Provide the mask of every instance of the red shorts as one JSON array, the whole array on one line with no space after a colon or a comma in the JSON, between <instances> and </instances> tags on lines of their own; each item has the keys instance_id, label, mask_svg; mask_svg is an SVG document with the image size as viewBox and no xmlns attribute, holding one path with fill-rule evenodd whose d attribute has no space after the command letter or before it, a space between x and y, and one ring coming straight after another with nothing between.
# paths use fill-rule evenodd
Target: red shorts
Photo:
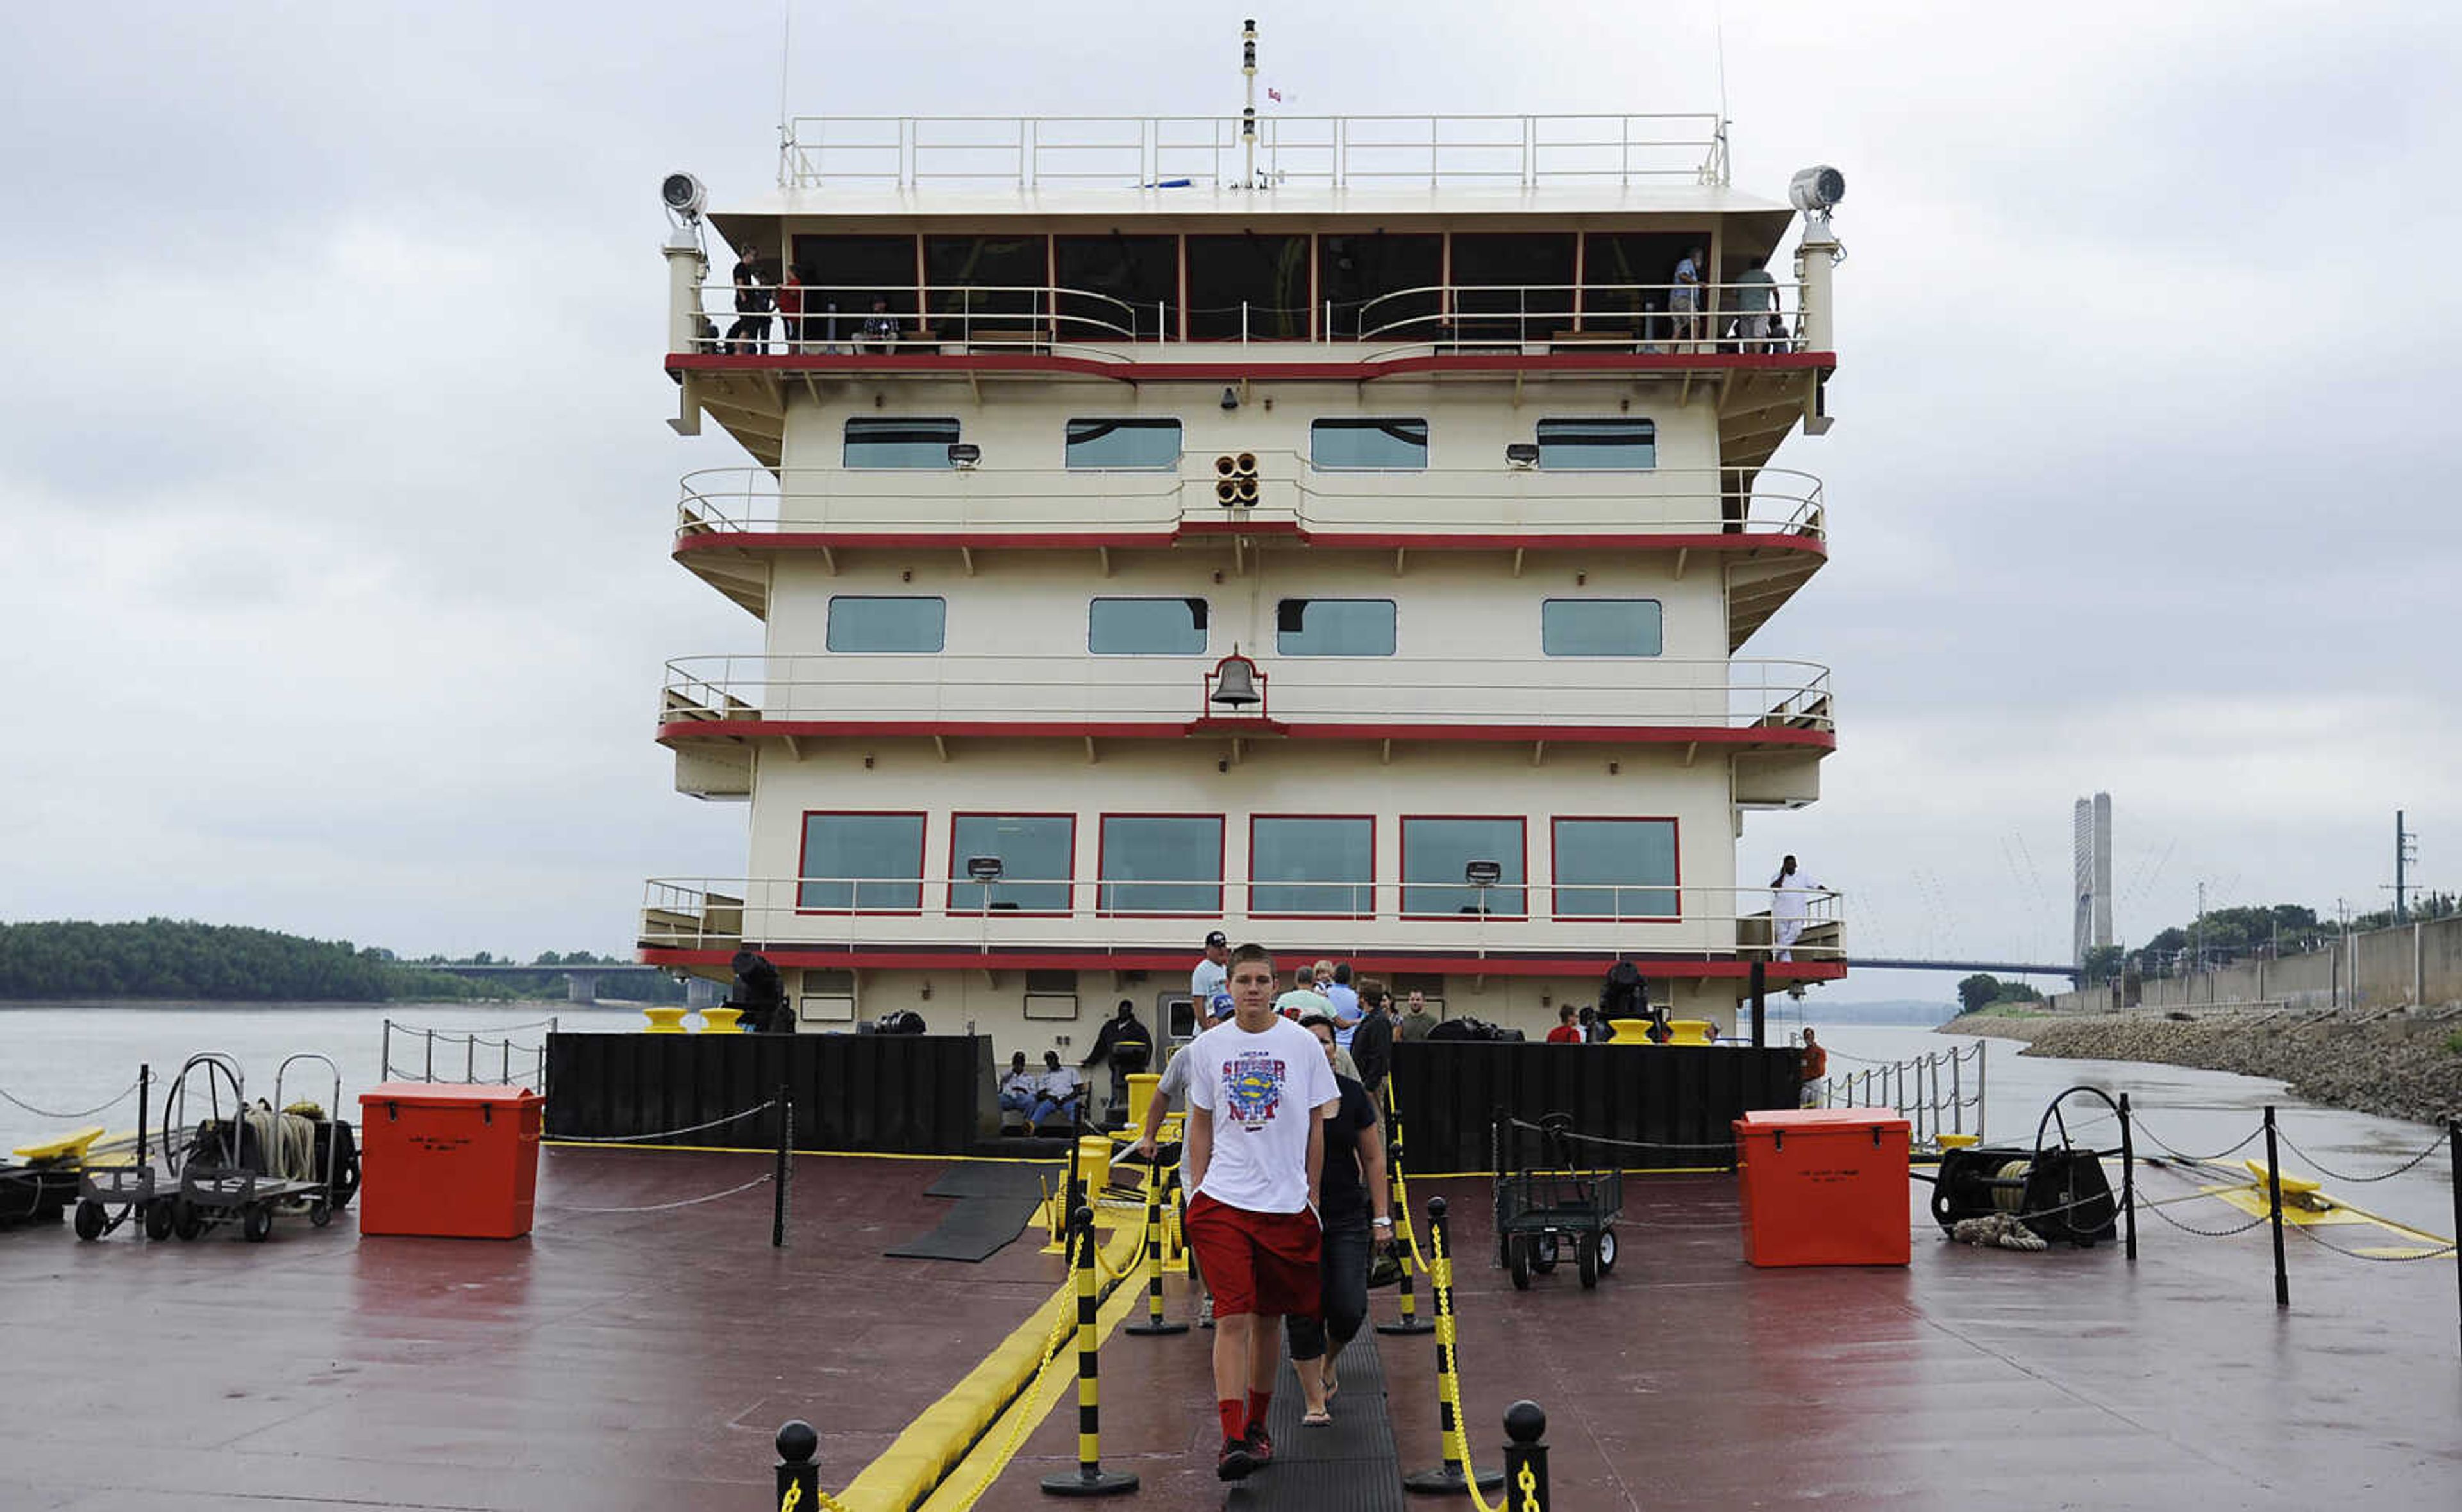
<instances>
[{"instance_id":1,"label":"red shorts","mask_svg":"<svg viewBox=\"0 0 2462 1512\"><path fill-rule=\"evenodd\" d=\"M1201 1193L1189 1205L1184 1230L1215 1303L1216 1316L1317 1316L1323 1301L1320 1268L1322 1226L1314 1213L1264 1214L1234 1208Z\"/></svg>"}]
</instances>

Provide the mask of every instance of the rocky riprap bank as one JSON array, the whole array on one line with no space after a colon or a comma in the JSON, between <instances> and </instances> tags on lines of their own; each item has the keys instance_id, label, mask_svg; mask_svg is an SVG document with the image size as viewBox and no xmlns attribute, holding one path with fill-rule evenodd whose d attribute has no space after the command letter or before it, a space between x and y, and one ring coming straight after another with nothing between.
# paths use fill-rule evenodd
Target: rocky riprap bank
<instances>
[{"instance_id":1,"label":"rocky riprap bank","mask_svg":"<svg viewBox=\"0 0 2462 1512\"><path fill-rule=\"evenodd\" d=\"M2451 1044L2462 1031L2462 1007L2440 1008L2297 1013L2214 1013L2182 1018L2156 1013L2103 1016L1962 1016L1944 1026L1944 1032L1989 1035L2029 1042L2023 1053L2056 1057L2149 1062L2235 1072L2285 1081L2298 1095L2317 1104L2434 1124L2462 1111L2462 1054Z\"/></svg>"}]
</instances>

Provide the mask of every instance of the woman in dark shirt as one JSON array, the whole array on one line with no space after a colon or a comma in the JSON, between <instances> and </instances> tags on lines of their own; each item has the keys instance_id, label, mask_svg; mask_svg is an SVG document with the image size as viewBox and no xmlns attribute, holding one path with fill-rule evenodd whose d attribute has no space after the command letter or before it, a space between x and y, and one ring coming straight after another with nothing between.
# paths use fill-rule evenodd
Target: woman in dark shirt
<instances>
[{"instance_id":1,"label":"woman in dark shirt","mask_svg":"<svg viewBox=\"0 0 2462 1512\"><path fill-rule=\"evenodd\" d=\"M1320 1217L1323 1225L1321 1318L1290 1316L1285 1319L1290 1356L1307 1403L1302 1424L1318 1427L1331 1422L1328 1404L1334 1389L1336 1356L1360 1329L1367 1313L1367 1280L1373 1246L1390 1242L1393 1231L1385 1159L1375 1105L1361 1082L1336 1074L1340 1105L1326 1123ZM1328 1012L1311 1009L1298 1021L1319 1040L1331 1063L1335 1048L1334 1023Z\"/></svg>"}]
</instances>

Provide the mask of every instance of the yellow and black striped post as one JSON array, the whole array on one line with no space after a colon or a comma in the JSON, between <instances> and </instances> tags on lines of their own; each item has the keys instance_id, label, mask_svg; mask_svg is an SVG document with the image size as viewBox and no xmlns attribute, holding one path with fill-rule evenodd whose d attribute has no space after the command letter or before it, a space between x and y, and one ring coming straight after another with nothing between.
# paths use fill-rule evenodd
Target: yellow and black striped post
<instances>
[{"instance_id":1,"label":"yellow and black striped post","mask_svg":"<svg viewBox=\"0 0 2462 1512\"><path fill-rule=\"evenodd\" d=\"M1139 1482L1136 1474L1103 1470L1099 1461L1097 1351L1097 1316L1099 1293L1094 1247L1097 1242L1092 1207L1080 1205L1072 1215L1071 1233L1075 1250L1075 1294L1077 1309L1079 1431L1079 1465L1074 1471L1054 1473L1040 1481L1044 1493L1066 1497L1101 1497L1135 1491Z\"/></svg>"},{"instance_id":2,"label":"yellow and black striped post","mask_svg":"<svg viewBox=\"0 0 2462 1512\"><path fill-rule=\"evenodd\" d=\"M1148 1314L1145 1319L1124 1326L1124 1332L1141 1335L1163 1335L1188 1332L1188 1325L1166 1320L1164 1306L1162 1195L1161 1162L1159 1153L1148 1168L1146 1182L1145 1257L1148 1295Z\"/></svg>"},{"instance_id":3,"label":"yellow and black striped post","mask_svg":"<svg viewBox=\"0 0 2462 1512\"><path fill-rule=\"evenodd\" d=\"M1398 1322L1375 1325L1376 1332L1392 1335L1415 1335L1434 1331L1434 1323L1418 1317L1413 1272L1413 1259L1416 1246L1413 1231L1407 1181L1404 1172L1402 1126L1397 1112L1389 1110L1388 1170L1392 1211L1396 1220L1400 1273L1398 1281Z\"/></svg>"},{"instance_id":4,"label":"yellow and black striped post","mask_svg":"<svg viewBox=\"0 0 2462 1512\"><path fill-rule=\"evenodd\" d=\"M1428 1260L1435 1321L1440 1439L1444 1458L1438 1466L1403 1477L1404 1489L1415 1494L1450 1494L1471 1489L1461 1466L1469 1461L1467 1442L1457 1408L1459 1393L1458 1373L1457 1334L1452 1295L1452 1262L1449 1251L1446 1199L1439 1196L1429 1202L1430 1250ZM1501 1470L1479 1473L1477 1489L1493 1490L1505 1483Z\"/></svg>"},{"instance_id":5,"label":"yellow and black striped post","mask_svg":"<svg viewBox=\"0 0 2462 1512\"><path fill-rule=\"evenodd\" d=\"M1548 1485L1547 1448L1543 1439L1547 1421L1544 1411L1526 1398L1510 1406L1503 1418L1508 1441L1504 1447L1505 1479L1509 1488L1505 1500L1505 1512L1549 1512L1551 1504Z\"/></svg>"}]
</instances>

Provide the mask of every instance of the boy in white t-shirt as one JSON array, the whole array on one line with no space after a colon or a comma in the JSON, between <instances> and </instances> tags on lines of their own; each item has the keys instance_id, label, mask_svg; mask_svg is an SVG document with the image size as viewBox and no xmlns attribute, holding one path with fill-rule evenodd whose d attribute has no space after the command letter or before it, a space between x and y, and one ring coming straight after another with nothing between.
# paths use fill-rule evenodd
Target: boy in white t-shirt
<instances>
[{"instance_id":1,"label":"boy in white t-shirt","mask_svg":"<svg viewBox=\"0 0 2462 1512\"><path fill-rule=\"evenodd\" d=\"M1179 1053L1192 1058L1183 1170L1191 1199L1185 1228L1215 1302L1214 1374L1222 1436L1217 1472L1223 1480L1238 1480L1270 1461L1274 1450L1264 1423L1278 1361L1280 1322L1285 1315L1315 1316L1321 1305L1319 1200L1326 1120L1341 1105L1331 1068L1312 1033L1274 1014L1274 964L1263 947L1246 943L1232 953L1229 974L1235 1019L1203 1034Z\"/></svg>"}]
</instances>

